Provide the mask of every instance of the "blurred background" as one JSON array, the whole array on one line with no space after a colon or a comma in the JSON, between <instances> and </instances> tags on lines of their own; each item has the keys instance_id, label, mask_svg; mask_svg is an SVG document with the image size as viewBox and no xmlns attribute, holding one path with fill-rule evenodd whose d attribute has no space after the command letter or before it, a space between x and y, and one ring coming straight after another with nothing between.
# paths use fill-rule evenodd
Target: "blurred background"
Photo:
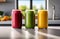
<instances>
[{"instance_id":1,"label":"blurred background","mask_svg":"<svg viewBox=\"0 0 60 39\"><path fill-rule=\"evenodd\" d=\"M11 15L12 9L18 8L18 9L22 11L23 16L23 20L25 16L25 11L31 9L29 8L30 6L30 0L6 0L1 2L0 0L0 26L2 24L6 24L11 25L11 17L12 19ZM59 24L60 26L60 3L59 5L60 0L56 1L58 0L33 0L32 3L33 1L32 6L33 4L33 9L35 13L35 18L37 19L38 10L48 10L48 24ZM37 21L36 22L37 24Z\"/></svg>"}]
</instances>

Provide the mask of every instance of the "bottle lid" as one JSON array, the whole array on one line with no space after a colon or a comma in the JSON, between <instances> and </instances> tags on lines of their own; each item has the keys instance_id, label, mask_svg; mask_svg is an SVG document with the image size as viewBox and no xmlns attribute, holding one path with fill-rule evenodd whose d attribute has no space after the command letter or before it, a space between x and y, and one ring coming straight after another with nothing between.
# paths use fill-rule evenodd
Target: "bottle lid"
<instances>
[{"instance_id":1,"label":"bottle lid","mask_svg":"<svg viewBox=\"0 0 60 39\"><path fill-rule=\"evenodd\" d=\"M20 11L22 10L14 9L11 11Z\"/></svg>"},{"instance_id":2,"label":"bottle lid","mask_svg":"<svg viewBox=\"0 0 60 39\"><path fill-rule=\"evenodd\" d=\"M33 10L25 10L28 11L35 11Z\"/></svg>"},{"instance_id":3,"label":"bottle lid","mask_svg":"<svg viewBox=\"0 0 60 39\"><path fill-rule=\"evenodd\" d=\"M42 11L46 12L48 10L38 10L38 12Z\"/></svg>"}]
</instances>

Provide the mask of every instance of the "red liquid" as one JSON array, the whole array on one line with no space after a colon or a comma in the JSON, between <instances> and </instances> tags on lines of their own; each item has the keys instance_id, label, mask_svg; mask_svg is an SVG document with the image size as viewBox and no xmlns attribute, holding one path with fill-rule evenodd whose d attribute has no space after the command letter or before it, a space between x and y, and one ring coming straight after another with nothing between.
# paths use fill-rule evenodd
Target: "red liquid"
<instances>
[{"instance_id":1,"label":"red liquid","mask_svg":"<svg viewBox=\"0 0 60 39\"><path fill-rule=\"evenodd\" d=\"M21 11L17 10L12 10L12 27L15 28L21 28L22 26L22 15Z\"/></svg>"}]
</instances>

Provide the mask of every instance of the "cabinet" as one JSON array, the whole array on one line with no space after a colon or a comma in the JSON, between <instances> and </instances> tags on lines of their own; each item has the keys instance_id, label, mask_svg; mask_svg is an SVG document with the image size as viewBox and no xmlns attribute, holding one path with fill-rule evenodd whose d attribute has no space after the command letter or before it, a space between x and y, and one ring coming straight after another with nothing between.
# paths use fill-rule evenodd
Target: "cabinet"
<instances>
[{"instance_id":1,"label":"cabinet","mask_svg":"<svg viewBox=\"0 0 60 39\"><path fill-rule=\"evenodd\" d=\"M6 0L0 0L0 3L6 2Z\"/></svg>"}]
</instances>

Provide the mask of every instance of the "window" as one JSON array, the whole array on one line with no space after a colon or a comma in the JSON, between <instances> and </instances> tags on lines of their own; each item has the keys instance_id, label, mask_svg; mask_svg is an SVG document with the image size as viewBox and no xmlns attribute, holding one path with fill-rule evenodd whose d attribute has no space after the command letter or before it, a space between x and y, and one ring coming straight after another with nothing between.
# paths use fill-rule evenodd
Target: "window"
<instances>
[{"instance_id":1,"label":"window","mask_svg":"<svg viewBox=\"0 0 60 39\"><path fill-rule=\"evenodd\" d=\"M22 11L23 16L25 16L25 11L29 9L30 9L31 6L30 5L31 3L30 2L31 0L18 0L18 9ZM41 9L45 9L45 0L32 0L32 5L32 9L35 10L35 15L37 15L37 11Z\"/></svg>"},{"instance_id":2,"label":"window","mask_svg":"<svg viewBox=\"0 0 60 39\"><path fill-rule=\"evenodd\" d=\"M22 11L23 16L25 16L25 12L28 8L29 10L30 5L30 1L28 0L18 0L18 9Z\"/></svg>"},{"instance_id":3,"label":"window","mask_svg":"<svg viewBox=\"0 0 60 39\"><path fill-rule=\"evenodd\" d=\"M35 6L39 11L41 7L45 9L45 0L33 0L33 8Z\"/></svg>"}]
</instances>

